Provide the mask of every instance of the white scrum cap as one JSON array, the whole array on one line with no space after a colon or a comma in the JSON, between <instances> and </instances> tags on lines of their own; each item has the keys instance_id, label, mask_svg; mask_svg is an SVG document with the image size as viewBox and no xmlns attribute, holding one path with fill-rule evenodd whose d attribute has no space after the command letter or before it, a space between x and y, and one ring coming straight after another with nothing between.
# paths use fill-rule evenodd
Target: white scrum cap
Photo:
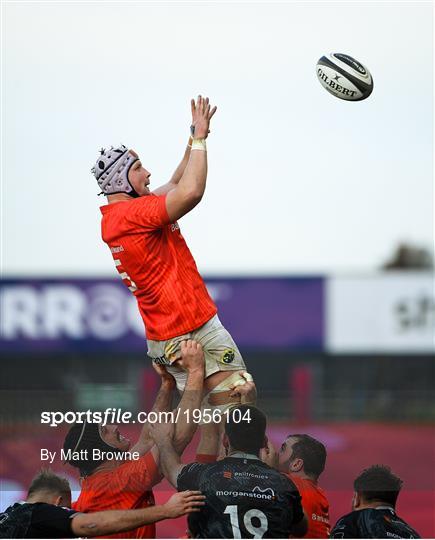
<instances>
[{"instance_id":1,"label":"white scrum cap","mask_svg":"<svg viewBox=\"0 0 435 540\"><path fill-rule=\"evenodd\" d=\"M131 165L140 158L133 155L125 145L121 145L115 149L112 145L108 150L101 148L100 155L91 171L94 175L102 191L102 194L107 195L119 193L125 193L133 197L138 197L138 195L128 180L128 173Z\"/></svg>"}]
</instances>

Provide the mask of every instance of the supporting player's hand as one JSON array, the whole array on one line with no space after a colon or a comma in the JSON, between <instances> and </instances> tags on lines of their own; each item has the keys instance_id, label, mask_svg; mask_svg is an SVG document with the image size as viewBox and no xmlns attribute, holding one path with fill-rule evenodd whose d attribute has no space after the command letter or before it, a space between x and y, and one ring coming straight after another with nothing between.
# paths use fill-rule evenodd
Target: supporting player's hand
<instances>
[{"instance_id":1,"label":"supporting player's hand","mask_svg":"<svg viewBox=\"0 0 435 540\"><path fill-rule=\"evenodd\" d=\"M161 379L161 382L162 386L166 386L169 389L174 389L176 385L176 383L174 377L169 373L167 371L165 366L156 364L154 361L152 364L154 369Z\"/></svg>"},{"instance_id":2,"label":"supporting player's hand","mask_svg":"<svg viewBox=\"0 0 435 540\"><path fill-rule=\"evenodd\" d=\"M202 347L199 343L194 340L189 340L181 341L181 359L176 362L176 364L189 372L200 371L204 372L204 353Z\"/></svg>"},{"instance_id":3,"label":"supporting player's hand","mask_svg":"<svg viewBox=\"0 0 435 540\"><path fill-rule=\"evenodd\" d=\"M174 433L174 429L175 425L173 422L167 422L153 423L149 422L149 434L153 439L155 443L159 446L172 441Z\"/></svg>"},{"instance_id":4,"label":"supporting player's hand","mask_svg":"<svg viewBox=\"0 0 435 540\"><path fill-rule=\"evenodd\" d=\"M192 121L192 125L194 130L193 135L194 138L207 138L209 131L209 127L210 121L217 109L216 105L211 109L209 102L209 98L203 98L200 94L197 99L196 104L194 99L191 100Z\"/></svg>"},{"instance_id":5,"label":"supporting player's hand","mask_svg":"<svg viewBox=\"0 0 435 540\"><path fill-rule=\"evenodd\" d=\"M232 392L229 397L241 397L241 404L255 404L257 397L257 393L256 386L253 380L251 375L245 371L240 371L239 374L246 381L243 385L232 386Z\"/></svg>"},{"instance_id":6,"label":"supporting player's hand","mask_svg":"<svg viewBox=\"0 0 435 540\"><path fill-rule=\"evenodd\" d=\"M273 445L267 437L266 438L267 443L264 448L260 449L259 458L265 463L271 467L278 469L278 455Z\"/></svg>"},{"instance_id":7,"label":"supporting player's hand","mask_svg":"<svg viewBox=\"0 0 435 540\"><path fill-rule=\"evenodd\" d=\"M163 506L167 515L167 519L172 519L194 512L199 512L204 505L205 496L199 491L182 491L184 492L175 493Z\"/></svg>"}]
</instances>

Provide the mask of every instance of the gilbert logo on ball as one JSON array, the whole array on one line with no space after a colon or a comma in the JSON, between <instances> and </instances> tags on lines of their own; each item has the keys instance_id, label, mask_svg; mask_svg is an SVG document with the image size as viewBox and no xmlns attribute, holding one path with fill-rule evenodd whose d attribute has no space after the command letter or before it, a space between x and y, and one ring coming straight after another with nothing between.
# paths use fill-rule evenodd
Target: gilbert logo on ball
<instances>
[{"instance_id":1,"label":"gilbert logo on ball","mask_svg":"<svg viewBox=\"0 0 435 540\"><path fill-rule=\"evenodd\" d=\"M336 53L332 53L328 55L321 57L317 63L316 70L319 81L325 89L336 97L344 100L353 101L360 101L369 97L373 90L373 79L368 69L358 61L346 54Z\"/></svg>"}]
</instances>

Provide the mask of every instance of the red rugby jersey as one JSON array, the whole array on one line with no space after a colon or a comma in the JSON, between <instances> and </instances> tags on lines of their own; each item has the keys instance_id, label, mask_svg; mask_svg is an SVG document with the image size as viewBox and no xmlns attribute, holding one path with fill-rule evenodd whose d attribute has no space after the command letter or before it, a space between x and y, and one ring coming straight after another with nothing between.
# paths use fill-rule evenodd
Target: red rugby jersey
<instances>
[{"instance_id":1,"label":"red rugby jersey","mask_svg":"<svg viewBox=\"0 0 435 540\"><path fill-rule=\"evenodd\" d=\"M216 314L217 309L207 290L188 247L181 233L177 222L171 224L166 208L166 195L158 196L152 194L130 200L114 203L101 207L102 216L102 237L111 250L116 267L124 282L137 298L140 313L144 322L148 340L165 340L195 330L204 324Z\"/></svg>"},{"instance_id":2,"label":"red rugby jersey","mask_svg":"<svg viewBox=\"0 0 435 540\"><path fill-rule=\"evenodd\" d=\"M152 487L163 479L150 451L138 460L133 460L122 463L114 470L97 472L82 480L80 496L76 502L72 505L74 510L81 512L95 512L107 510L125 510L146 508L155 504ZM104 538L155 538L156 532L155 524L149 524L127 532L104 536Z\"/></svg>"},{"instance_id":3,"label":"red rugby jersey","mask_svg":"<svg viewBox=\"0 0 435 540\"><path fill-rule=\"evenodd\" d=\"M324 492L316 483L309 479L300 478L299 476L289 474L288 477L295 483L302 498L302 505L308 520L308 531L303 538L329 538L330 529L329 514L329 503Z\"/></svg>"}]
</instances>

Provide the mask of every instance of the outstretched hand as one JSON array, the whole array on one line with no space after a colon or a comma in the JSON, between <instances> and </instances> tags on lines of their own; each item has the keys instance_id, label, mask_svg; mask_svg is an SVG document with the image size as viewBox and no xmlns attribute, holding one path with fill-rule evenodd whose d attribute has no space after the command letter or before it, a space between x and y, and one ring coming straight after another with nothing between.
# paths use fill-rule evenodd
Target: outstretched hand
<instances>
[{"instance_id":1,"label":"outstretched hand","mask_svg":"<svg viewBox=\"0 0 435 540\"><path fill-rule=\"evenodd\" d=\"M196 104L194 99L191 100L192 122L193 133L192 134L193 138L198 139L203 139L207 138L209 131L209 127L210 121L217 109L216 105L211 109L208 97L204 99L200 94L197 99Z\"/></svg>"},{"instance_id":2,"label":"outstretched hand","mask_svg":"<svg viewBox=\"0 0 435 540\"><path fill-rule=\"evenodd\" d=\"M172 389L175 388L176 383L174 377L167 371L165 366L157 364L154 362L152 362L152 365L156 373L160 376L162 385L164 385Z\"/></svg>"},{"instance_id":3,"label":"outstretched hand","mask_svg":"<svg viewBox=\"0 0 435 540\"><path fill-rule=\"evenodd\" d=\"M251 375L245 371L240 371L241 380L239 384L231 387L232 391L229 397L239 397L241 401L241 404L255 404L257 397L257 392L255 383L254 383ZM243 384L241 384L243 380L247 381Z\"/></svg>"},{"instance_id":4,"label":"outstretched hand","mask_svg":"<svg viewBox=\"0 0 435 540\"><path fill-rule=\"evenodd\" d=\"M199 512L204 503L205 497L200 491L184 491L172 495L168 501L163 505L167 514L167 518L172 519L194 512Z\"/></svg>"}]
</instances>

